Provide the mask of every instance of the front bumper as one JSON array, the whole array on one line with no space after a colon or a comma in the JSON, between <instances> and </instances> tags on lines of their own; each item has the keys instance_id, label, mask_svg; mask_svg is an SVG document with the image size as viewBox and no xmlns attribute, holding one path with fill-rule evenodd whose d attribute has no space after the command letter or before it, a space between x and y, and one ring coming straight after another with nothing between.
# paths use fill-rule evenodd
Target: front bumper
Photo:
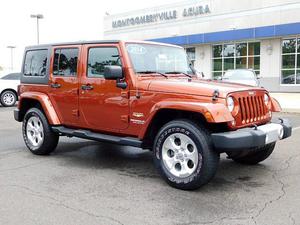
<instances>
[{"instance_id":1,"label":"front bumper","mask_svg":"<svg viewBox=\"0 0 300 225\"><path fill-rule=\"evenodd\" d=\"M248 128L240 129L239 130L220 133L214 133L211 135L212 139L215 149L219 150L220 152L240 150L253 149L257 147L261 147L265 145L291 136L292 132L292 127L288 119L279 119L279 123L270 123L252 128Z\"/></svg>"}]
</instances>

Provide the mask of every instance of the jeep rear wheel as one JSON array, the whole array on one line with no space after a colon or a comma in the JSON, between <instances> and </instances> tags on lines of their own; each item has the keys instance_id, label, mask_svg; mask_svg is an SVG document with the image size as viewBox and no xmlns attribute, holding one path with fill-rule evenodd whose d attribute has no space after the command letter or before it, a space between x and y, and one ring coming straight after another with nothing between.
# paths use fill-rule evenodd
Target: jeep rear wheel
<instances>
[{"instance_id":1,"label":"jeep rear wheel","mask_svg":"<svg viewBox=\"0 0 300 225\"><path fill-rule=\"evenodd\" d=\"M1 103L4 107L9 107L14 106L17 100L17 96L13 91L9 90L7 90L2 93L0 97Z\"/></svg>"},{"instance_id":2,"label":"jeep rear wheel","mask_svg":"<svg viewBox=\"0 0 300 225\"><path fill-rule=\"evenodd\" d=\"M234 155L226 153L229 155L229 159L230 158L236 162L243 164L254 165L259 163L263 161L269 157L272 153L274 151L275 145L277 143L273 142L275 143L271 143L264 146L256 149L250 152L245 153L243 152Z\"/></svg>"},{"instance_id":3,"label":"jeep rear wheel","mask_svg":"<svg viewBox=\"0 0 300 225\"><path fill-rule=\"evenodd\" d=\"M199 127L189 120L176 120L168 123L161 128L155 139L153 150L154 158L154 162L158 170L164 179L172 186L179 189L188 190L196 189L210 181L215 174L218 166L219 158L219 154L213 150L208 132L203 128Z\"/></svg>"},{"instance_id":4,"label":"jeep rear wheel","mask_svg":"<svg viewBox=\"0 0 300 225\"><path fill-rule=\"evenodd\" d=\"M23 136L26 145L30 151L34 154L41 155L45 155L49 154L54 151L58 143L59 136L52 131L50 126L45 116L41 110L37 108L32 108L26 113L24 119L22 128Z\"/></svg>"}]
</instances>

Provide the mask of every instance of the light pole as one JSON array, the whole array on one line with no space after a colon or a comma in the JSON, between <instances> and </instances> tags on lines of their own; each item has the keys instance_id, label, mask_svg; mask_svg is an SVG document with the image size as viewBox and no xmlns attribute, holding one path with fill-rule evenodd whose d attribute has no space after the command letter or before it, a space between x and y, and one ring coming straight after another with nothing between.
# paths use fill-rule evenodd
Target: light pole
<instances>
[{"instance_id":1,"label":"light pole","mask_svg":"<svg viewBox=\"0 0 300 225\"><path fill-rule=\"evenodd\" d=\"M37 44L39 44L39 19L43 19L45 17L41 14L33 14L29 16L32 18L36 18L37 26Z\"/></svg>"},{"instance_id":2,"label":"light pole","mask_svg":"<svg viewBox=\"0 0 300 225\"><path fill-rule=\"evenodd\" d=\"M11 52L11 70L12 72L14 68L13 67L13 49L17 48L15 47L17 46L7 46L8 50L9 48Z\"/></svg>"}]
</instances>

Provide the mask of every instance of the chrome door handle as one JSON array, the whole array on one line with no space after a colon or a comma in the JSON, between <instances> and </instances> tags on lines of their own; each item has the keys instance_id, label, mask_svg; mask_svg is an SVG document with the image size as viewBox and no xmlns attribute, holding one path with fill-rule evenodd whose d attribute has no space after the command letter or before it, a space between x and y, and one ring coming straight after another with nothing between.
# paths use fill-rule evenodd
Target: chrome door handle
<instances>
[{"instance_id":1,"label":"chrome door handle","mask_svg":"<svg viewBox=\"0 0 300 225\"><path fill-rule=\"evenodd\" d=\"M82 85L81 88L83 90L93 90L93 86L89 84L85 85Z\"/></svg>"},{"instance_id":2,"label":"chrome door handle","mask_svg":"<svg viewBox=\"0 0 300 225\"><path fill-rule=\"evenodd\" d=\"M61 85L57 83L53 83L49 86L51 86L51 88L60 88L61 86Z\"/></svg>"}]
</instances>

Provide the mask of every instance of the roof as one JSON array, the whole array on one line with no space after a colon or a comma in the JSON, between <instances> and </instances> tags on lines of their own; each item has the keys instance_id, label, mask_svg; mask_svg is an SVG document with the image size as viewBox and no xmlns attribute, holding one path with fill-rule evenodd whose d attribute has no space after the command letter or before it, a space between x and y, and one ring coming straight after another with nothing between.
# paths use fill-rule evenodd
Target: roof
<instances>
[{"instance_id":1,"label":"roof","mask_svg":"<svg viewBox=\"0 0 300 225\"><path fill-rule=\"evenodd\" d=\"M37 45L27 46L27 48L40 48L52 46L74 45L89 44L105 44L118 43L121 41L119 40L94 40L92 41L83 41L69 42L65 42L55 43L45 44Z\"/></svg>"},{"instance_id":2,"label":"roof","mask_svg":"<svg viewBox=\"0 0 300 225\"><path fill-rule=\"evenodd\" d=\"M38 45L28 46L25 48L29 49L48 48L54 46L60 46L73 45L92 44L116 44L122 41L123 40L95 40L93 41L86 41L68 42L57 43L47 44ZM150 41L131 40L127 40L124 42L130 43L149 44L153 44L166 46L182 48L181 46L158 42Z\"/></svg>"}]
</instances>

